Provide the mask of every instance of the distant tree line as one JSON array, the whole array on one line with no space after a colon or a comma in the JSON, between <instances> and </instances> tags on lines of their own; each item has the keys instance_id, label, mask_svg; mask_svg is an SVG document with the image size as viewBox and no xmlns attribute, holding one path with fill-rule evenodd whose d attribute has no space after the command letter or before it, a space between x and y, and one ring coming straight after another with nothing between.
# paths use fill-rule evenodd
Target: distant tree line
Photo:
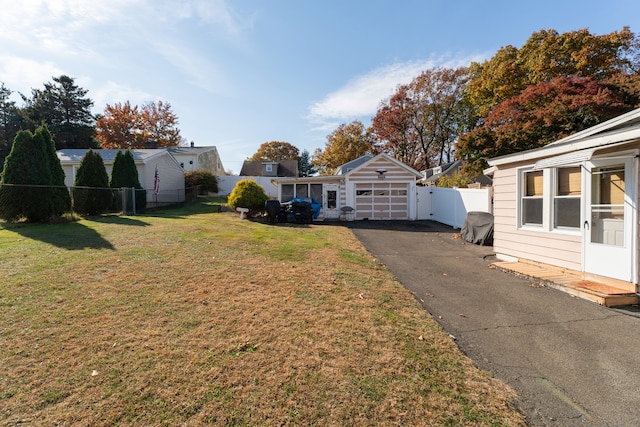
<instances>
[{"instance_id":1,"label":"distant tree line","mask_svg":"<svg viewBox=\"0 0 640 427\"><path fill-rule=\"evenodd\" d=\"M488 158L542 146L640 106L640 38L626 26L620 31L598 36L585 29L560 34L554 30L544 30L532 34L522 47L505 46L486 61L455 69L441 67L425 70L408 84L398 86L394 94L382 101L368 128L359 121L342 124L328 136L325 148L314 151L311 162L322 174L330 174L339 166L364 154L386 152L417 170L423 170L458 159L465 159L464 174L469 176L480 173L486 167Z\"/></svg>"},{"instance_id":2,"label":"distant tree line","mask_svg":"<svg viewBox=\"0 0 640 427\"><path fill-rule=\"evenodd\" d=\"M19 94L23 104L19 106L12 98L13 91L0 81L0 172L4 166L4 160L10 151L14 140L19 131L26 130L33 132L42 125L46 126L52 137L56 150L71 148L106 148L115 149L144 148L146 142L151 141L158 147L177 146L184 142L178 127L178 117L172 112L170 103L161 101L146 103L140 107L131 105L129 101L112 105L107 104L103 114L96 115L91 112L95 102L87 96L88 91L78 86L72 77L61 75L44 84L42 89L32 89L30 95Z\"/></svg>"}]
</instances>

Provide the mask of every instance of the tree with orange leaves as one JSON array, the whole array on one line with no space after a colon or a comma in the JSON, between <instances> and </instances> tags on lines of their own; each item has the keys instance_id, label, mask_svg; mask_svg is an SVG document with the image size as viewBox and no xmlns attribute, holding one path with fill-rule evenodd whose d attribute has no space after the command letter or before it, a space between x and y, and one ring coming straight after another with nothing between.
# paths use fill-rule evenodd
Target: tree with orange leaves
<instances>
[{"instance_id":1,"label":"tree with orange leaves","mask_svg":"<svg viewBox=\"0 0 640 427\"><path fill-rule=\"evenodd\" d=\"M154 141L157 147L164 147L179 146L183 141L178 126L178 118L171 110L171 105L162 101L145 103L141 108L137 106L131 106L130 101L123 103L116 103L112 105L107 104L103 115L96 121L97 138L100 142L101 147L105 149L127 149L144 148L147 141Z\"/></svg>"}]
</instances>

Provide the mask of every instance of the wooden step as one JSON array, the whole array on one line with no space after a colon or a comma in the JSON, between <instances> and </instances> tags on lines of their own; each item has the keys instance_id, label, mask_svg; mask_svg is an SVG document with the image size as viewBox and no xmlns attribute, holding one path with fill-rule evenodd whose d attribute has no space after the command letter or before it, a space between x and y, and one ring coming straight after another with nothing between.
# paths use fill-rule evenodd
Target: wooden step
<instances>
[{"instance_id":1,"label":"wooden step","mask_svg":"<svg viewBox=\"0 0 640 427\"><path fill-rule=\"evenodd\" d=\"M640 304L640 294L630 291L636 285L611 279L594 276L586 275L584 273L534 262L507 262L499 261L491 264L497 268L513 273L542 281L545 285L584 299L594 302L607 307L627 306ZM595 277L602 280L591 280Z\"/></svg>"}]
</instances>

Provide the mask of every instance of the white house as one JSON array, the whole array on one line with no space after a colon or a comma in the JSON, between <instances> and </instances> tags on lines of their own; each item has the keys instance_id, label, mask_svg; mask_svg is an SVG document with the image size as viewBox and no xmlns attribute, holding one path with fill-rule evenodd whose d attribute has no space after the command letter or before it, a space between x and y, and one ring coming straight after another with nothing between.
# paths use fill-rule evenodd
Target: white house
<instances>
[{"instance_id":1,"label":"white house","mask_svg":"<svg viewBox=\"0 0 640 427\"><path fill-rule=\"evenodd\" d=\"M631 292L637 292L639 280L639 255L638 199L640 140L640 108L540 148L495 158L489 160L490 168L484 172L493 174L494 192L494 248L498 257L504 260L528 260L619 280Z\"/></svg>"},{"instance_id":2,"label":"white house","mask_svg":"<svg viewBox=\"0 0 640 427\"><path fill-rule=\"evenodd\" d=\"M216 176L224 176L226 174L216 147L212 146L195 147L193 143L188 147L169 147L168 150L185 171L202 170L210 172Z\"/></svg>"},{"instance_id":3,"label":"white house","mask_svg":"<svg viewBox=\"0 0 640 427\"><path fill-rule=\"evenodd\" d=\"M141 186L147 191L147 200L150 202L169 203L185 201L185 188L184 171L173 155L166 149L132 149L131 151L138 171L138 175ZM56 151L65 173L65 186L73 186L77 169L88 149L65 149ZM110 178L114 160L119 149L94 149L102 158ZM154 189L157 169L160 190L155 194Z\"/></svg>"},{"instance_id":4,"label":"white house","mask_svg":"<svg viewBox=\"0 0 640 427\"><path fill-rule=\"evenodd\" d=\"M387 154L380 154L374 157L367 155L346 164L339 168L335 175L326 176L278 178L271 180L278 187L278 199L283 203L297 197L312 198L318 201L322 205L319 219L337 219L345 212L343 208L352 208L350 216L357 220L416 220L417 213L416 179L423 177L420 173Z\"/></svg>"}]
</instances>

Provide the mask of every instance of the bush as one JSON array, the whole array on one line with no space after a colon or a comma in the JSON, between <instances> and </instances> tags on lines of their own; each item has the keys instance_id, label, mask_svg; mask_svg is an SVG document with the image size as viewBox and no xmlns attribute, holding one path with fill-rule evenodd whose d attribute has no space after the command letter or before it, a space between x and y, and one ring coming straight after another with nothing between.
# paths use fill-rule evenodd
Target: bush
<instances>
[{"instance_id":1,"label":"bush","mask_svg":"<svg viewBox=\"0 0 640 427\"><path fill-rule=\"evenodd\" d=\"M112 201L112 193L109 188L109 178L102 157L97 153L90 149L83 158L78 168L74 184L76 188L73 191L73 205L76 212L83 214L95 215L107 211Z\"/></svg>"},{"instance_id":2,"label":"bush","mask_svg":"<svg viewBox=\"0 0 640 427\"><path fill-rule=\"evenodd\" d=\"M137 168L135 164L135 160L132 153L128 150L123 153L119 150L114 160L110 185L111 188L134 188L137 190L143 190L139 180ZM141 212L145 210L146 206L146 191L135 191L135 208L136 212ZM123 210L128 211L127 207L132 205L133 201L132 196L128 193Z\"/></svg>"},{"instance_id":3,"label":"bush","mask_svg":"<svg viewBox=\"0 0 640 427\"><path fill-rule=\"evenodd\" d=\"M198 170L194 171L187 171L185 174L185 184L186 188L198 186L199 188L199 194L205 195L209 193L218 193L218 186L217 177L208 171Z\"/></svg>"},{"instance_id":4,"label":"bush","mask_svg":"<svg viewBox=\"0 0 640 427\"><path fill-rule=\"evenodd\" d=\"M261 186L252 180L239 180L228 198L228 205L232 208L243 207L249 209L248 215L253 216L264 211L265 202L269 199L262 186Z\"/></svg>"},{"instance_id":5,"label":"bush","mask_svg":"<svg viewBox=\"0 0 640 427\"><path fill-rule=\"evenodd\" d=\"M41 138L37 138L29 131L19 131L16 136L10 153L5 160L5 164L0 183L5 184L13 184L0 187L0 201L2 205L0 212L1 217L8 221L15 221L24 218L31 222L43 222L55 215L54 208L52 178L46 145Z\"/></svg>"},{"instance_id":6,"label":"bush","mask_svg":"<svg viewBox=\"0 0 640 427\"><path fill-rule=\"evenodd\" d=\"M467 172L458 171L453 174L441 176L438 180L436 184L438 187L449 188L457 187L460 188L466 188L471 183L475 182L475 176Z\"/></svg>"}]
</instances>

